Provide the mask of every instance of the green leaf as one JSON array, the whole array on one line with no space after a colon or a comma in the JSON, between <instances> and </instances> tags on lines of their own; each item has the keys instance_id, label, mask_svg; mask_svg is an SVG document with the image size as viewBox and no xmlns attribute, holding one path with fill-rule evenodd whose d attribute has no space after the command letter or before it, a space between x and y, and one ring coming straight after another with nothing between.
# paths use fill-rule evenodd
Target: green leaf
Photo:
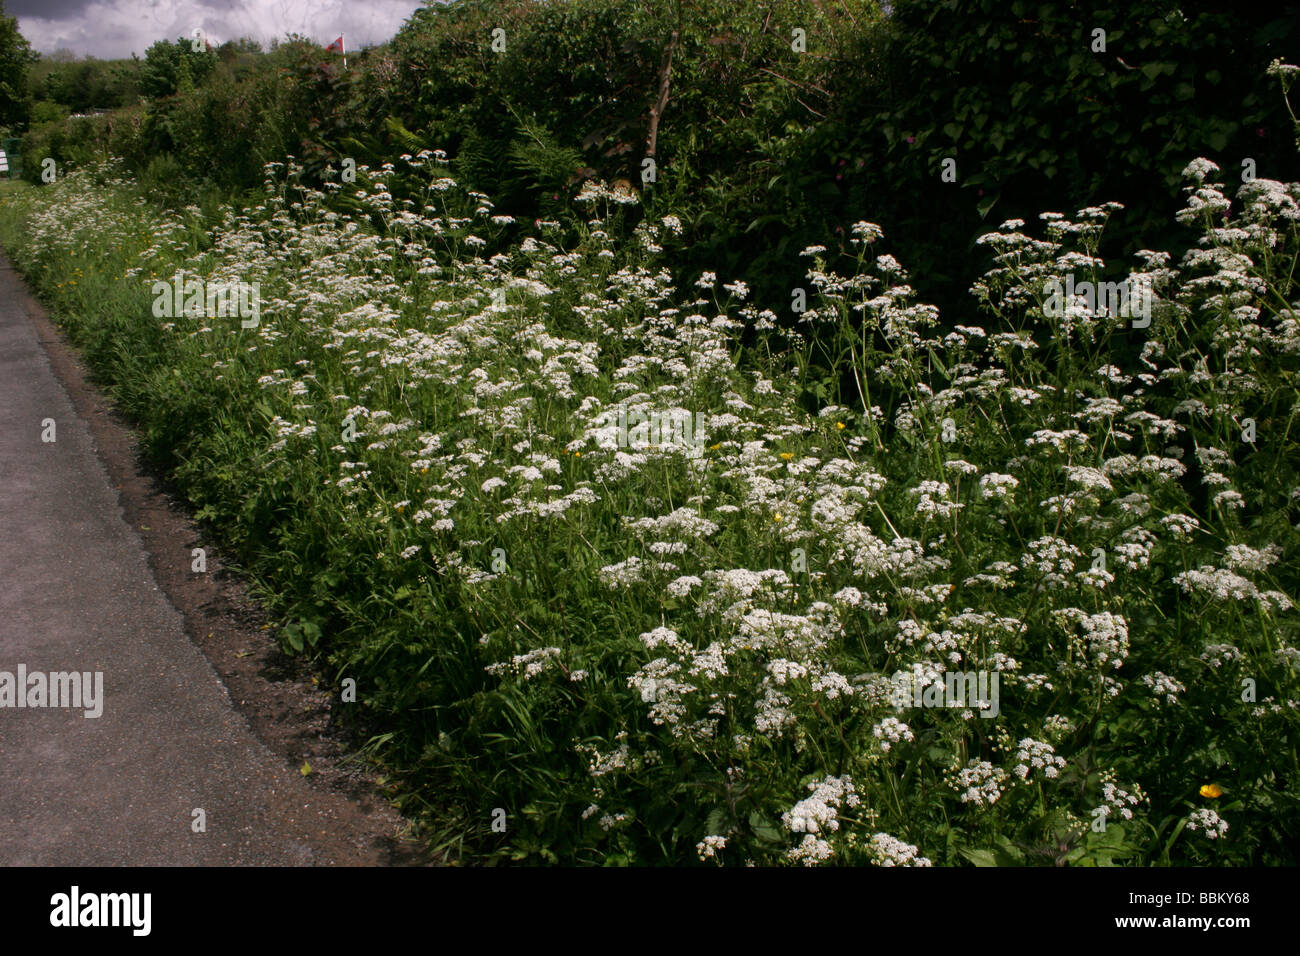
<instances>
[{"instance_id":1,"label":"green leaf","mask_svg":"<svg viewBox=\"0 0 1300 956\"><path fill-rule=\"evenodd\" d=\"M303 621L301 624L301 629L308 642L314 647L321 637L321 631L318 625L310 621Z\"/></svg>"},{"instance_id":2,"label":"green leaf","mask_svg":"<svg viewBox=\"0 0 1300 956\"><path fill-rule=\"evenodd\" d=\"M1162 856L1167 857L1172 847L1185 827L1190 817L1185 815L1175 827L1171 835L1164 848Z\"/></svg>"},{"instance_id":3,"label":"green leaf","mask_svg":"<svg viewBox=\"0 0 1300 956\"><path fill-rule=\"evenodd\" d=\"M998 844L996 855L1000 865L1021 865L1024 861L1023 853L1006 836L999 836L994 840Z\"/></svg>"},{"instance_id":4,"label":"green leaf","mask_svg":"<svg viewBox=\"0 0 1300 956\"><path fill-rule=\"evenodd\" d=\"M999 866L994 851L990 849L973 849L961 848L959 851L961 855L978 867L994 867Z\"/></svg>"},{"instance_id":5,"label":"green leaf","mask_svg":"<svg viewBox=\"0 0 1300 956\"><path fill-rule=\"evenodd\" d=\"M775 213L758 217L751 222L745 230L746 233L752 232L757 229L773 223L784 222L789 216L785 213Z\"/></svg>"},{"instance_id":6,"label":"green leaf","mask_svg":"<svg viewBox=\"0 0 1300 956\"><path fill-rule=\"evenodd\" d=\"M770 822L765 819L756 811L750 814L748 821L752 831L757 839L762 842L774 845L779 845L783 843L781 832Z\"/></svg>"},{"instance_id":7,"label":"green leaf","mask_svg":"<svg viewBox=\"0 0 1300 956\"><path fill-rule=\"evenodd\" d=\"M715 808L709 814L705 823L705 827L706 835L721 835L727 827L728 815L725 809L721 808Z\"/></svg>"}]
</instances>

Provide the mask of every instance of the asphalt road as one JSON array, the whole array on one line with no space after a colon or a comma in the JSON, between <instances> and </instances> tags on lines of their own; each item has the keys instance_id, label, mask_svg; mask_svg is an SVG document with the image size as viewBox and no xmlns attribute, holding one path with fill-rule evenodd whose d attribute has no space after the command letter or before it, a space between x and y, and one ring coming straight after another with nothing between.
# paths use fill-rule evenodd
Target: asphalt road
<instances>
[{"instance_id":1,"label":"asphalt road","mask_svg":"<svg viewBox=\"0 0 1300 956\"><path fill-rule=\"evenodd\" d=\"M209 661L186 635L180 613L169 603L151 572L140 536L127 522L85 422L79 419L41 344L29 313L36 308L11 265L0 256L0 865L320 865L376 862L356 828L354 808L338 794L319 792L253 735ZM19 665L33 672L103 672L102 715L86 718L84 708L3 706L28 688L5 689L5 671L16 679ZM43 441L47 420L54 420L54 441ZM196 831L196 810L202 810L205 829Z\"/></svg>"}]
</instances>

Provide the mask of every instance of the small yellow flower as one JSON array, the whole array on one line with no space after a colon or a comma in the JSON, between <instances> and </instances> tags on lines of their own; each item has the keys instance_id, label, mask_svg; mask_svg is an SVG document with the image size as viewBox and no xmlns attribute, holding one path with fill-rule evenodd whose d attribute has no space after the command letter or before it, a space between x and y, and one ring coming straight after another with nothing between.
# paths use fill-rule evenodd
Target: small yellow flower
<instances>
[{"instance_id":1,"label":"small yellow flower","mask_svg":"<svg viewBox=\"0 0 1300 956\"><path fill-rule=\"evenodd\" d=\"M780 514L775 514L774 517L774 521L778 523L782 521L782 515Z\"/></svg>"},{"instance_id":2,"label":"small yellow flower","mask_svg":"<svg viewBox=\"0 0 1300 956\"><path fill-rule=\"evenodd\" d=\"M785 453L780 453L779 457L786 461L790 460L794 457L793 453L787 452L783 452Z\"/></svg>"},{"instance_id":3,"label":"small yellow flower","mask_svg":"<svg viewBox=\"0 0 1300 956\"><path fill-rule=\"evenodd\" d=\"M842 430L846 428L845 423L841 422L836 422L835 426L837 430Z\"/></svg>"},{"instance_id":4,"label":"small yellow flower","mask_svg":"<svg viewBox=\"0 0 1300 956\"><path fill-rule=\"evenodd\" d=\"M715 445L710 446L710 450L714 450L715 451L721 448L721 442L713 444Z\"/></svg>"},{"instance_id":5,"label":"small yellow flower","mask_svg":"<svg viewBox=\"0 0 1300 956\"><path fill-rule=\"evenodd\" d=\"M1216 784L1211 783L1201 786L1199 793L1204 797L1215 799L1219 798L1224 792L1222 788Z\"/></svg>"},{"instance_id":6,"label":"small yellow flower","mask_svg":"<svg viewBox=\"0 0 1300 956\"><path fill-rule=\"evenodd\" d=\"M575 451L574 454L575 457L581 457L581 452L579 451Z\"/></svg>"}]
</instances>

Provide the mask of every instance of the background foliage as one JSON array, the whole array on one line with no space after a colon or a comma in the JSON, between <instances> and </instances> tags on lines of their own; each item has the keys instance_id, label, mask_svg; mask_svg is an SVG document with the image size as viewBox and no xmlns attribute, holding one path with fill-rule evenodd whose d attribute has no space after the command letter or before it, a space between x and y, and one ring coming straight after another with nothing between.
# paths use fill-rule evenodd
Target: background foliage
<instances>
[{"instance_id":1,"label":"background foliage","mask_svg":"<svg viewBox=\"0 0 1300 956\"><path fill-rule=\"evenodd\" d=\"M49 106L37 114L23 150L76 165L94 156L123 155L133 172L176 171L182 178L157 182L180 203L213 189L228 194L258 188L261 164L286 154L299 158L316 183L345 156L378 167L399 151L441 148L456 156L466 182L523 215L550 216L588 177L630 180L652 214L672 207L685 223L688 249L673 268L682 281L711 266L747 280L760 300L788 319L792 289L804 280L793 252L834 233L846 217L880 222L915 269L918 291L945 310L962 306L974 272L963 267L990 215L1023 217L1051 207L1078 208L1100 194L1126 204L1107 232L1107 254L1130 255L1141 241L1177 248L1186 238L1171 226L1178 172L1191 155L1205 155L1231 171L1253 158L1257 175L1288 179L1299 174L1285 107L1265 86L1264 67L1299 41L1297 20L1270 6L1212 2L1188 8L1173 1L1035 3L1030 0L899 0L885 16L873 0L762 0L738 12L732 0L651 3L646 0L462 0L418 9L392 42L350 57L349 72L313 42L295 36L264 54L245 41L183 59L189 41L159 41L136 67L71 64L43 76L40 99L72 110L120 100L121 120L50 122ZM671 44L669 98L659 127L656 184L641 183L649 121ZM190 62L194 90L175 95L179 62ZM939 179L944 158L957 161L957 182ZM794 29L806 30L806 53L792 50ZM493 51L493 30L504 30L504 52ZM1094 51L1096 30L1105 30L1105 51ZM111 93L102 92L105 73L118 77ZM143 107L126 102L138 89Z\"/></svg>"}]
</instances>

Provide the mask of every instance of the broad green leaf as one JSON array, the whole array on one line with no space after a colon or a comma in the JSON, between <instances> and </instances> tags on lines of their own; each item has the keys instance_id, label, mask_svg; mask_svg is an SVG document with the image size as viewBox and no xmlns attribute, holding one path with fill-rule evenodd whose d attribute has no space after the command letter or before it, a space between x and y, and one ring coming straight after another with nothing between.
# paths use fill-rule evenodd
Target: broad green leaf
<instances>
[{"instance_id":1,"label":"broad green leaf","mask_svg":"<svg viewBox=\"0 0 1300 956\"><path fill-rule=\"evenodd\" d=\"M994 867L998 866L996 856L994 851L990 849L975 849L961 848L959 851L961 855L978 867Z\"/></svg>"}]
</instances>

